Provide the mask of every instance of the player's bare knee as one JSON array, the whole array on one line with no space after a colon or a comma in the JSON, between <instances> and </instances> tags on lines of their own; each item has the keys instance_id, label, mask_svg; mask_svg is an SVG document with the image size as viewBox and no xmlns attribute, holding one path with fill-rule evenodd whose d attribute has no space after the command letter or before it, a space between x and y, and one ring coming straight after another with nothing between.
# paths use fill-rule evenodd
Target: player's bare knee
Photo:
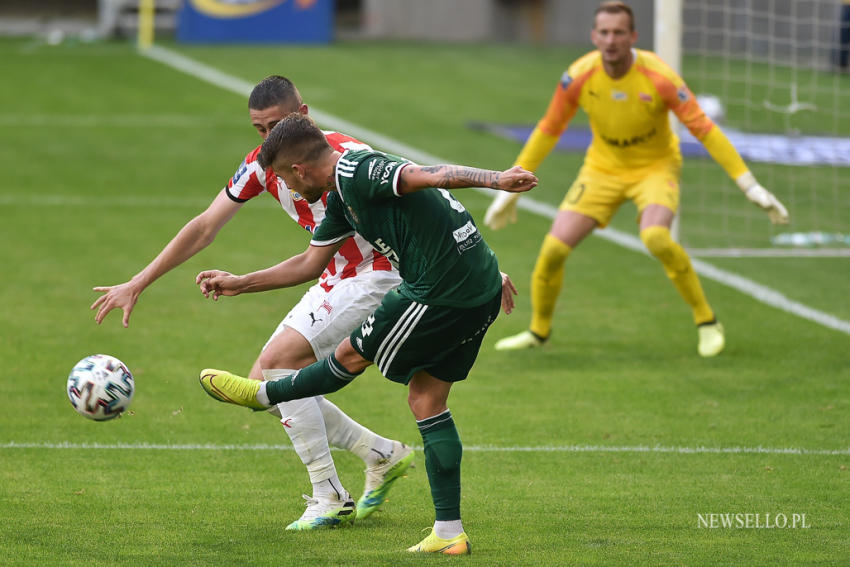
<instances>
[{"instance_id":1,"label":"player's bare knee","mask_svg":"<svg viewBox=\"0 0 850 567\"><path fill-rule=\"evenodd\" d=\"M436 392L410 387L408 393L408 404L414 416L417 420L421 420L429 418L444 412L447 408L445 397Z\"/></svg>"},{"instance_id":2,"label":"player's bare knee","mask_svg":"<svg viewBox=\"0 0 850 567\"><path fill-rule=\"evenodd\" d=\"M427 419L446 411L448 398L452 383L438 379L421 369L413 375L408 385L408 404L414 416L417 420Z\"/></svg>"},{"instance_id":3,"label":"player's bare knee","mask_svg":"<svg viewBox=\"0 0 850 567\"><path fill-rule=\"evenodd\" d=\"M432 417L441 413L447 409L445 403L430 396L426 393L413 390L410 390L408 396L408 404L415 418L419 421Z\"/></svg>"},{"instance_id":4,"label":"player's bare knee","mask_svg":"<svg viewBox=\"0 0 850 567\"><path fill-rule=\"evenodd\" d=\"M260 368L264 370L277 369L300 369L316 361L312 344L299 332L293 328L286 326L281 331L276 333L263 349L258 360Z\"/></svg>"},{"instance_id":5,"label":"player's bare knee","mask_svg":"<svg viewBox=\"0 0 850 567\"><path fill-rule=\"evenodd\" d=\"M265 370L274 369L298 369L308 365L315 361L315 357L311 351L307 352L302 352L298 349L288 349L277 346L274 348L266 348L261 354L259 358L260 367Z\"/></svg>"}]
</instances>

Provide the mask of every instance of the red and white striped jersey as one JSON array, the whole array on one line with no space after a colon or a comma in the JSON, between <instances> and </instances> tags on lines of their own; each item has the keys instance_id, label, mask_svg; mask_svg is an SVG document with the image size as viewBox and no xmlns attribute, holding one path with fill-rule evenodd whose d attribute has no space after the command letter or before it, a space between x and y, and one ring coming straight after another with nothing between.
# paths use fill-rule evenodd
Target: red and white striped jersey
<instances>
[{"instance_id":1,"label":"red and white striped jersey","mask_svg":"<svg viewBox=\"0 0 850 567\"><path fill-rule=\"evenodd\" d=\"M312 234L316 226L320 224L325 215L327 191L317 203L310 204L298 193L289 189L281 178L275 175L271 168L263 170L257 160L261 147L260 145L248 154L226 187L227 195L236 202L245 202L266 191L280 203L284 211L302 227ZM328 291L342 279L352 277L371 271L395 271L388 259L378 252L364 239L358 233L347 240L330 261L319 280L321 287ZM347 150L370 149L369 146L349 136L336 132L326 131L324 133L329 143L335 150L343 152Z\"/></svg>"}]
</instances>

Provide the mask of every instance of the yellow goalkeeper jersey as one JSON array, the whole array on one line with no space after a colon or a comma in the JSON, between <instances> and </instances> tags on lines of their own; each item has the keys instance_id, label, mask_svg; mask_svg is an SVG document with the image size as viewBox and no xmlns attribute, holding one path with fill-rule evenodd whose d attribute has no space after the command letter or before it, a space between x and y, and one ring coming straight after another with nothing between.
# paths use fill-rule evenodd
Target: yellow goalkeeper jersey
<instances>
[{"instance_id":1,"label":"yellow goalkeeper jersey","mask_svg":"<svg viewBox=\"0 0 850 567\"><path fill-rule=\"evenodd\" d=\"M604 172L629 178L662 163L681 162L678 138L671 128L667 110L672 110L681 122L705 145L709 152L733 178L747 170L736 150L703 111L682 79L653 52L633 49L634 61L628 72L620 79L612 79L604 70L600 51L593 51L578 59L564 72L544 116L535 128L542 136L531 137L517 162L534 171L580 107L588 114L593 137L585 158L585 165Z\"/></svg>"}]
</instances>

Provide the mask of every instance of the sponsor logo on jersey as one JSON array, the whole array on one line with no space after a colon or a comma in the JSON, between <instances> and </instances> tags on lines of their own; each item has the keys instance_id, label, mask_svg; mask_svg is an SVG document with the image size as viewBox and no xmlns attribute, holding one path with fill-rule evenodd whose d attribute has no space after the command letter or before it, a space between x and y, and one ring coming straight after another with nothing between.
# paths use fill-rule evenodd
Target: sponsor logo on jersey
<instances>
[{"instance_id":1,"label":"sponsor logo on jersey","mask_svg":"<svg viewBox=\"0 0 850 567\"><path fill-rule=\"evenodd\" d=\"M380 182L383 184L389 182L393 169L399 163L394 161L393 161L388 163L383 166L383 171Z\"/></svg>"},{"instance_id":2,"label":"sponsor logo on jersey","mask_svg":"<svg viewBox=\"0 0 850 567\"><path fill-rule=\"evenodd\" d=\"M689 91L688 91L687 87L683 86L677 90L677 97L679 101L683 103L688 101L690 97Z\"/></svg>"},{"instance_id":3,"label":"sponsor logo on jersey","mask_svg":"<svg viewBox=\"0 0 850 567\"><path fill-rule=\"evenodd\" d=\"M561 88L565 89L570 85L573 80L574 79L570 76L568 71L564 71L562 75L560 80L560 84Z\"/></svg>"},{"instance_id":4,"label":"sponsor logo on jersey","mask_svg":"<svg viewBox=\"0 0 850 567\"><path fill-rule=\"evenodd\" d=\"M480 242L482 238L475 225L469 220L465 225L453 231L452 235L456 242L459 253L461 253L473 247Z\"/></svg>"},{"instance_id":5,"label":"sponsor logo on jersey","mask_svg":"<svg viewBox=\"0 0 850 567\"><path fill-rule=\"evenodd\" d=\"M600 137L609 145L620 148L626 148L646 142L657 134L655 127L652 130L646 133L637 135L630 138L625 138L621 139L608 137L604 134L600 134Z\"/></svg>"},{"instance_id":6,"label":"sponsor logo on jersey","mask_svg":"<svg viewBox=\"0 0 850 567\"><path fill-rule=\"evenodd\" d=\"M246 173L248 168L247 164L244 160L231 180L230 185L232 186L236 185L241 177Z\"/></svg>"},{"instance_id":7,"label":"sponsor logo on jersey","mask_svg":"<svg viewBox=\"0 0 850 567\"><path fill-rule=\"evenodd\" d=\"M473 221L468 221L465 225L460 228L453 231L453 236L456 242L460 243L468 238L473 234L477 232L477 227L471 222Z\"/></svg>"},{"instance_id":8,"label":"sponsor logo on jersey","mask_svg":"<svg viewBox=\"0 0 850 567\"><path fill-rule=\"evenodd\" d=\"M396 161L390 161L386 159L376 159L370 163L368 174L369 180L378 181L383 184L389 182L394 167L400 163Z\"/></svg>"},{"instance_id":9,"label":"sponsor logo on jersey","mask_svg":"<svg viewBox=\"0 0 850 567\"><path fill-rule=\"evenodd\" d=\"M612 90L611 93L612 99L618 101L624 101L628 98L627 97L626 93L616 90Z\"/></svg>"},{"instance_id":10,"label":"sponsor logo on jersey","mask_svg":"<svg viewBox=\"0 0 850 567\"><path fill-rule=\"evenodd\" d=\"M652 99L653 100L651 95L640 91L639 95L639 99L644 102L652 102Z\"/></svg>"}]
</instances>

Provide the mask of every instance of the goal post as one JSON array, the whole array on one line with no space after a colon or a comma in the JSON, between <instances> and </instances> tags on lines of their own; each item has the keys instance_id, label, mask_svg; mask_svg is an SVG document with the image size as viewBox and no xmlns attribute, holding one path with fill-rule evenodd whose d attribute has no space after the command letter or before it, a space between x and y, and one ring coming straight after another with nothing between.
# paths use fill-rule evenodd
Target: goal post
<instances>
[{"instance_id":1,"label":"goal post","mask_svg":"<svg viewBox=\"0 0 850 567\"><path fill-rule=\"evenodd\" d=\"M682 0L654 0L654 52L677 73L681 75L681 40L682 18ZM675 241L680 241L680 216L676 214L671 227L671 234ZM677 132L681 130L677 118L670 112L671 127Z\"/></svg>"},{"instance_id":2,"label":"goal post","mask_svg":"<svg viewBox=\"0 0 850 567\"><path fill-rule=\"evenodd\" d=\"M155 0L139 0L138 11L138 30L137 47L140 49L146 49L151 47L154 41L155 23Z\"/></svg>"},{"instance_id":3,"label":"goal post","mask_svg":"<svg viewBox=\"0 0 850 567\"><path fill-rule=\"evenodd\" d=\"M676 72L681 74L682 28L682 0L654 0L654 51Z\"/></svg>"}]
</instances>

